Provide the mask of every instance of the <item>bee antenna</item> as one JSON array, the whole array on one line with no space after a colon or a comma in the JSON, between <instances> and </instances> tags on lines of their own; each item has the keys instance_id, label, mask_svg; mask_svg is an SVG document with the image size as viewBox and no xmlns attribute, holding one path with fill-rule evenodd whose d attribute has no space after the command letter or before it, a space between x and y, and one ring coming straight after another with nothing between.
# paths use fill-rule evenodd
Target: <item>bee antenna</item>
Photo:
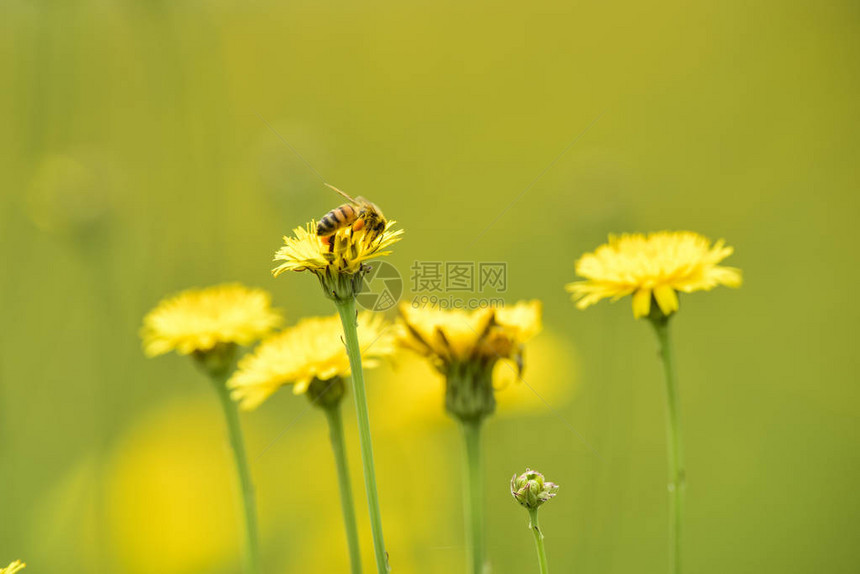
<instances>
[{"instance_id":1,"label":"bee antenna","mask_svg":"<svg viewBox=\"0 0 860 574\"><path fill-rule=\"evenodd\" d=\"M325 182L324 181L324 185L325 185L347 199L352 203L357 203L356 200L344 192L337 188Z\"/></svg>"}]
</instances>

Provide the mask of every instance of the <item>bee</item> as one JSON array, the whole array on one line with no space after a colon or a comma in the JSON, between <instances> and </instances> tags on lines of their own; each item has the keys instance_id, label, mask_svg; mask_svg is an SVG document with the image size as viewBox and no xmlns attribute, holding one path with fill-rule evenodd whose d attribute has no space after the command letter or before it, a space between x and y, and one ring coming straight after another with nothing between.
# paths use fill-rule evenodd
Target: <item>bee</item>
<instances>
[{"instance_id":1,"label":"bee","mask_svg":"<svg viewBox=\"0 0 860 574\"><path fill-rule=\"evenodd\" d=\"M354 232L366 227L374 237L382 233L385 228L387 222L380 209L373 203L360 196L353 198L342 191L326 183L325 185L346 198L349 203L343 204L324 215L319 221L317 227L317 235L321 237L325 243L329 245L329 238L340 229L351 225Z\"/></svg>"}]
</instances>

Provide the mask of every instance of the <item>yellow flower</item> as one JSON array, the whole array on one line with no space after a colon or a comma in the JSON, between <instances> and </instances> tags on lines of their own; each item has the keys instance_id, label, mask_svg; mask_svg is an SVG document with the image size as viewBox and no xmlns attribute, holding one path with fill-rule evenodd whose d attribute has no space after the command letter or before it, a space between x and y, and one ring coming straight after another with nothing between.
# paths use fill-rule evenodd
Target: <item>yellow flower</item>
<instances>
[{"instance_id":1,"label":"yellow flower","mask_svg":"<svg viewBox=\"0 0 860 574\"><path fill-rule=\"evenodd\" d=\"M583 255L576 263L576 273L586 280L571 283L566 286L579 308L583 309L605 298L617 299L632 294L633 313L636 318L649 316L652 296L665 317L679 309L678 292L689 293L702 290L707 291L719 285L739 287L742 282L740 269L721 266L717 264L733 253L733 248L725 246L724 241L719 239L713 246L707 238L692 232L671 232L665 231L647 234L624 234L619 237L610 235L608 244L602 245L594 252Z\"/></svg>"},{"instance_id":2,"label":"yellow flower","mask_svg":"<svg viewBox=\"0 0 860 574\"><path fill-rule=\"evenodd\" d=\"M417 308L406 303L400 304L401 318L398 339L401 345L431 359L435 366L444 372L447 367L453 363L469 361L487 361L494 362L499 359L515 358L521 350L521 345L541 331L541 302L536 301L520 302L511 307L479 309L470 313L463 310L443 310L432 308Z\"/></svg>"},{"instance_id":3,"label":"yellow flower","mask_svg":"<svg viewBox=\"0 0 860 574\"><path fill-rule=\"evenodd\" d=\"M461 310L442 310L434 308L416 308L404 302L400 307L401 317L399 335L399 342L403 346L429 358L437 367L442 368L447 364L459 360L466 360L474 353L479 340L494 318L493 309L480 309L471 313Z\"/></svg>"},{"instance_id":4,"label":"yellow flower","mask_svg":"<svg viewBox=\"0 0 860 574\"><path fill-rule=\"evenodd\" d=\"M492 384L496 401L496 416L515 418L548 413L545 402L561 409L575 397L580 387L580 360L578 350L563 333L542 330L540 335L527 343L525 372L519 377L514 361L499 361L492 370ZM401 430L408 427L416 432L425 432L446 425L445 410L445 380L429 361L414 352L398 356L396 363L379 369L375 384L386 392L378 394L381 405L376 410L386 413L375 423L381 428ZM408 374L408 384L404 384L404 373Z\"/></svg>"},{"instance_id":5,"label":"yellow flower","mask_svg":"<svg viewBox=\"0 0 860 574\"><path fill-rule=\"evenodd\" d=\"M433 366L446 377L445 400L446 411L463 420L479 420L494 412L496 404L494 382L498 384L509 379L510 372L522 374L524 344L541 330L541 303L536 301L518 303L510 308L476 310L470 313L462 310L442 310L430 308L418 308L402 303L398 334L400 345L428 358Z\"/></svg>"},{"instance_id":6,"label":"yellow flower","mask_svg":"<svg viewBox=\"0 0 860 574\"><path fill-rule=\"evenodd\" d=\"M271 296L263 290L248 288L238 284L228 284L201 289L187 290L164 300L145 317L141 332L145 353L150 357L160 355L174 350L181 354L210 351L218 345L230 344L247 345L266 335L281 322L281 316L270 307Z\"/></svg>"},{"instance_id":7,"label":"yellow flower","mask_svg":"<svg viewBox=\"0 0 860 574\"><path fill-rule=\"evenodd\" d=\"M100 496L104 496L106 533L113 560L112 574L180 574L241 573L241 526L231 497L236 481L224 467L232 462L222 440L211 440L224 426L206 395L186 394L156 404L136 414L119 430L106 460L100 461ZM333 551L333 538L343 536L340 500L337 494L338 485L327 434L310 416L299 419L270 451L261 452L283 428L281 413L259 413L255 425L248 425L246 438L253 458L258 458L254 475L260 518L261 545L274 573L349 573L347 552ZM374 419L374 438L384 445L389 456L378 457L377 473L398 478L385 484L386 542L396 552L397 572L456 573L464 558L465 547L444 552L426 553L428 541L436 541L447 526L459 520L456 492L439 491L436 474L449 476L459 468L459 452L440 439L439 432L424 432L411 423L396 427L381 423L389 417L384 410L390 403L383 392L370 393L371 411L385 416ZM301 469L313 469L314 487L322 496L296 496L296 488L284 488L285 477L297 476ZM370 528L360 528L363 563L374 563ZM348 440L346 446L350 462L360 459L359 441ZM81 540L88 552L99 543L91 535ZM88 571L71 568L56 574ZM296 520L300 516L315 516L314 520ZM42 524L37 534L45 536Z\"/></svg>"},{"instance_id":8,"label":"yellow flower","mask_svg":"<svg viewBox=\"0 0 860 574\"><path fill-rule=\"evenodd\" d=\"M18 572L24 568L27 565L19 560L16 560L4 568L0 568L0 574L14 574Z\"/></svg>"},{"instance_id":9,"label":"yellow flower","mask_svg":"<svg viewBox=\"0 0 860 574\"><path fill-rule=\"evenodd\" d=\"M334 378L348 375L350 371L349 360L342 341L343 331L339 315L304 319L296 325L268 338L251 353L241 359L237 370L228 383L233 399L239 401L243 410L253 410L283 385L292 384L295 395L305 393L314 380L326 381ZM358 315L358 336L365 368L378 366L380 359L394 353L394 332L381 315L364 312Z\"/></svg>"},{"instance_id":10,"label":"yellow flower","mask_svg":"<svg viewBox=\"0 0 860 574\"><path fill-rule=\"evenodd\" d=\"M271 270L275 277L287 271L309 271L317 275L327 296L337 299L344 299L352 296L360 290L362 272L366 270L365 262L391 253L387 248L402 238L403 230L392 230L396 221L388 221L381 233L372 231L366 226L357 231L348 226L340 229L325 240L316 234L317 222L312 221L304 227L297 227L294 231L294 237L284 237L285 244L275 253L274 260L285 262Z\"/></svg>"},{"instance_id":11,"label":"yellow flower","mask_svg":"<svg viewBox=\"0 0 860 574\"><path fill-rule=\"evenodd\" d=\"M242 524L239 518L240 509L233 502L235 479L228 470L231 455L222 440L212 440L224 433L224 423L206 396L187 395L159 403L133 417L119 431L105 461L99 461L100 490L96 496L104 497L105 534L115 561L110 571L125 574L181 574L223 572L240 573ZM258 436L256 426L251 425L247 437L249 445L261 444L266 435ZM275 527L268 512L261 512L261 532ZM260 492L259 508L270 508L265 494Z\"/></svg>"}]
</instances>

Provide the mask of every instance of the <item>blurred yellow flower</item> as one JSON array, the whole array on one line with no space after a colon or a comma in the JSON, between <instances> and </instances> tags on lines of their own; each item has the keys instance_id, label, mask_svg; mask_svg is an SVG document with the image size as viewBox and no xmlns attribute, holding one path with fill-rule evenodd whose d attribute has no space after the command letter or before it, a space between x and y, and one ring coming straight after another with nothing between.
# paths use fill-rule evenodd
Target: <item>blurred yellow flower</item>
<instances>
[{"instance_id":1,"label":"blurred yellow flower","mask_svg":"<svg viewBox=\"0 0 860 574\"><path fill-rule=\"evenodd\" d=\"M0 574L14 574L18 572L24 568L27 565L19 560L16 560L4 568L0 569Z\"/></svg>"},{"instance_id":2,"label":"blurred yellow flower","mask_svg":"<svg viewBox=\"0 0 860 574\"><path fill-rule=\"evenodd\" d=\"M497 363L492 373L497 409L496 416L513 418L547 413L547 407L544 401L560 409L574 397L580 386L580 361L577 350L571 341L561 333L542 331L540 336L528 342L526 369L521 378L509 361ZM380 407L376 409L385 415L378 417L377 427L390 430L410 428L413 433L426 432L436 433L440 426L447 426L444 410L445 394L445 379L425 358L413 353L401 355L394 363L382 367L375 378L378 382ZM404 377L408 377L408 384L404 384Z\"/></svg>"},{"instance_id":3,"label":"blurred yellow flower","mask_svg":"<svg viewBox=\"0 0 860 574\"><path fill-rule=\"evenodd\" d=\"M445 310L415 307L407 303L400 305L401 318L399 322L398 341L402 346L429 358L436 368L444 373L449 366L457 362L475 361L492 364L501 359L513 359L521 367L522 345L541 331L541 302L535 301L519 302L512 307L479 309L470 313L462 310Z\"/></svg>"},{"instance_id":4,"label":"blurred yellow flower","mask_svg":"<svg viewBox=\"0 0 860 574\"><path fill-rule=\"evenodd\" d=\"M336 233L325 240L316 234L317 222L313 220L304 227L297 227L294 231L295 237L284 237L285 244L275 253L274 261L285 261L272 271L275 277L286 271L310 271L316 274L333 273L353 274L359 271L362 263L371 259L390 254L385 249L402 238L403 230L391 230L396 221L388 221L382 233L375 233L365 226L356 232L350 227L341 228Z\"/></svg>"},{"instance_id":5,"label":"blurred yellow flower","mask_svg":"<svg viewBox=\"0 0 860 574\"><path fill-rule=\"evenodd\" d=\"M212 440L222 431L223 423L209 400L197 396L174 399L158 405L134 418L117 436L105 468L104 503L111 551L116 561L109 570L129 574L185 574L203 572L240 572L241 530L240 510L232 495L239 486L230 469L230 453L222 440ZM263 513L263 533L269 528ZM253 433L248 444L254 444Z\"/></svg>"},{"instance_id":6,"label":"blurred yellow flower","mask_svg":"<svg viewBox=\"0 0 860 574\"><path fill-rule=\"evenodd\" d=\"M111 559L106 571L127 574L237 574L241 572L241 526L236 517L238 510L230 495L238 486L228 467L230 453L221 441L211 439L223 425L208 396L197 394L163 401L134 416L117 435L105 468L104 491ZM284 430L283 411L257 412L247 436L254 467L266 572L350 572L346 553L334 550L344 543L335 469L323 423L310 416L300 418L270 450L265 450ZM436 474L449 475L457 470L460 457L436 432L419 434L412 425L398 427L382 426L373 436L387 455L379 458L378 473L391 479L386 482L382 504L387 526L386 541L398 572L450 573L461 563L463 550L457 533L459 493L454 489L439 490ZM314 469L314 485L321 496L296 496L295 488L284 488L285 477L295 476L298 469ZM374 562L370 528L361 528L363 557L366 564ZM371 393L371 409L380 412L390 403L380 393ZM356 461L360 456L358 441L350 440L347 445L349 460ZM365 486L360 472L353 475L353 490L357 493ZM91 534L80 541L89 550L100 542ZM428 552L428 547L450 547L450 550ZM296 520L302 516L315 516L314 520Z\"/></svg>"},{"instance_id":7,"label":"blurred yellow flower","mask_svg":"<svg viewBox=\"0 0 860 574\"><path fill-rule=\"evenodd\" d=\"M458 419L479 421L495 411L496 403L494 386L504 378L505 370L519 377L522 373L524 344L541 330L541 302L536 301L520 302L511 308L497 309L480 309L469 313L462 310L445 310L415 307L408 304L401 305L398 338L400 345L427 358L436 369L445 376L445 409Z\"/></svg>"},{"instance_id":8,"label":"blurred yellow flower","mask_svg":"<svg viewBox=\"0 0 860 574\"><path fill-rule=\"evenodd\" d=\"M712 245L710 240L696 233L687 231L673 232L665 231L647 234L624 234L619 237L610 235L608 243L599 247L594 252L583 255L576 263L576 273L586 280L570 283L566 287L581 310L605 298L617 299L632 294L633 313L636 318L649 316L652 296L665 317L677 311L679 304L677 292L689 293L702 290L710 290L719 285L738 287L742 284L741 271L735 268L719 266L718 263L733 253L733 248L725 246L723 239Z\"/></svg>"},{"instance_id":9,"label":"blurred yellow flower","mask_svg":"<svg viewBox=\"0 0 860 574\"><path fill-rule=\"evenodd\" d=\"M271 296L261 289L253 289L237 284L226 284L202 289L190 289L163 300L145 318L141 332L145 353L151 357L174 351L183 354L208 351L220 344L231 344L247 345L266 335L281 322L281 315L270 307Z\"/></svg>"},{"instance_id":10,"label":"blurred yellow flower","mask_svg":"<svg viewBox=\"0 0 860 574\"><path fill-rule=\"evenodd\" d=\"M426 358L445 377L444 410L458 421L462 434L465 455L463 491L466 521L467 563L470 572L484 572L486 564L484 503L478 494L482 490L481 429L483 420L496 412L496 367L506 368L521 376L524 364L523 360L524 344L541 330L541 303L535 300L519 302L510 309L479 309L469 313L462 310L446 310L416 306L405 303L401 305L398 339L401 345Z\"/></svg>"},{"instance_id":11,"label":"blurred yellow flower","mask_svg":"<svg viewBox=\"0 0 860 574\"><path fill-rule=\"evenodd\" d=\"M231 397L239 402L243 410L251 410L257 407L279 388L286 384L293 384L294 394L303 394L314 379L325 380L350 374L349 360L342 341L343 331L339 315L304 319L296 325L270 337L263 342L250 354L241 359L237 370L228 383L228 387L233 389ZM365 368L378 366L380 358L392 355L394 351L394 329L379 315L367 311L358 315L358 336Z\"/></svg>"}]
</instances>

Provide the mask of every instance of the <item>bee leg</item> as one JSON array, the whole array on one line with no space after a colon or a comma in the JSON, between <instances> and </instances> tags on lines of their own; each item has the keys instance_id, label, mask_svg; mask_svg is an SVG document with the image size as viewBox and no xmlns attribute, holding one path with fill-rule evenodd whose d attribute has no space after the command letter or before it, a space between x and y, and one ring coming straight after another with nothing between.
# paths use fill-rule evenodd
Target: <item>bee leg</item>
<instances>
[{"instance_id":1,"label":"bee leg","mask_svg":"<svg viewBox=\"0 0 860 574\"><path fill-rule=\"evenodd\" d=\"M365 223L364 219L359 218L361 219L356 220L352 227L353 231L356 232L360 230L364 227Z\"/></svg>"},{"instance_id":2,"label":"bee leg","mask_svg":"<svg viewBox=\"0 0 860 574\"><path fill-rule=\"evenodd\" d=\"M324 236L320 237L320 238L322 242L327 248L329 253L333 252L333 249L334 245L332 240L333 236L329 235L330 236Z\"/></svg>"}]
</instances>

